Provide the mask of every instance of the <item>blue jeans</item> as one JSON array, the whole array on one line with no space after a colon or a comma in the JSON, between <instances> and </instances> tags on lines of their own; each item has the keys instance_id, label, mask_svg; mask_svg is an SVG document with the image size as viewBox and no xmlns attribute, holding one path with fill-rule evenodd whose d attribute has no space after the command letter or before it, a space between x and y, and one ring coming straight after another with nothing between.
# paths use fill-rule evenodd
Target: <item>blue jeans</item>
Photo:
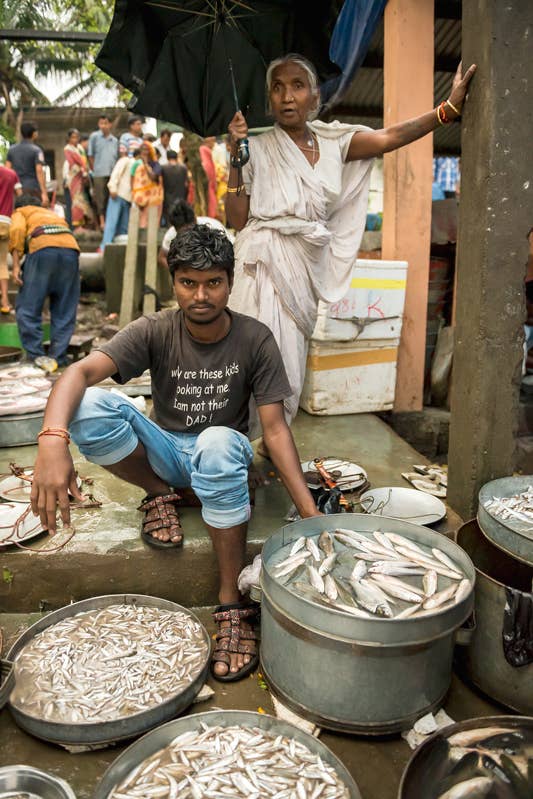
<instances>
[{"instance_id":1,"label":"blue jeans","mask_svg":"<svg viewBox=\"0 0 533 799\"><path fill-rule=\"evenodd\" d=\"M88 388L69 427L73 440L87 460L105 466L118 463L131 454L141 441L145 449L149 463L155 473L170 486L177 488L191 486L202 505L202 515L205 522L215 528L224 529L246 522L250 515L248 484L248 468L253 458L253 452L249 440L242 433L226 427L211 427L198 434L179 433L165 430L146 417L126 398L99 388Z\"/></svg>"},{"instance_id":2,"label":"blue jeans","mask_svg":"<svg viewBox=\"0 0 533 799\"><path fill-rule=\"evenodd\" d=\"M124 199L118 196L115 198L109 197L106 211L104 232L101 246L103 250L107 244L111 244L116 235L124 235L128 233L128 228L130 209L130 203Z\"/></svg>"},{"instance_id":3,"label":"blue jeans","mask_svg":"<svg viewBox=\"0 0 533 799\"><path fill-rule=\"evenodd\" d=\"M66 362L67 349L75 327L77 307L80 293L79 254L77 250L61 247L47 247L26 256L22 273L23 284L18 293L16 303L16 319L22 346L30 358L34 359L45 354L42 341L42 311L45 300L48 296L51 320L51 341L48 355L53 358L60 364Z\"/></svg>"}]
</instances>

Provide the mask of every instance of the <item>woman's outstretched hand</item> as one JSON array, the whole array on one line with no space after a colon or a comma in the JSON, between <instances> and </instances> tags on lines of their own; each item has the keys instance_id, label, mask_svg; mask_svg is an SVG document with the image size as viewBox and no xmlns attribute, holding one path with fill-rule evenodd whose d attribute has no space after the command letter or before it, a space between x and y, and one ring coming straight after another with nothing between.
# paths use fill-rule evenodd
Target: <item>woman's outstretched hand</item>
<instances>
[{"instance_id":1,"label":"woman's outstretched hand","mask_svg":"<svg viewBox=\"0 0 533 799\"><path fill-rule=\"evenodd\" d=\"M471 65L464 75L462 75L462 60L459 64L453 80L451 92L449 98L450 103L459 111L461 111L467 92L469 84L476 70L476 64ZM452 117L455 118L455 115L452 110Z\"/></svg>"}]
</instances>

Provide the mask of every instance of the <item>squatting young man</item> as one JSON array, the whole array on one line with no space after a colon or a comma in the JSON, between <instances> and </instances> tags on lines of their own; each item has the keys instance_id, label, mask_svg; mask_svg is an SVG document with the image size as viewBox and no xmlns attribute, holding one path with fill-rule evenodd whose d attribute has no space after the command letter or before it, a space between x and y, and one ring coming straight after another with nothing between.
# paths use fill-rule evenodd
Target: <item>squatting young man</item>
<instances>
[{"instance_id":1,"label":"squatting young man","mask_svg":"<svg viewBox=\"0 0 533 799\"><path fill-rule=\"evenodd\" d=\"M64 523L70 523L68 489L78 498L73 462L68 447L68 432L86 458L147 492L140 508L144 515L141 534L145 543L163 548L182 546L184 532L178 514L179 489L191 487L202 503L202 512L218 561L220 577L219 606L214 616L220 628L211 668L216 678L223 680L241 679L257 664L257 649L252 624L258 608L244 602L236 583L244 562L247 525L250 514L247 471L254 456L247 436L249 399L255 397L266 445L285 485L302 518L319 514L304 479L293 438L283 414L283 401L291 392L278 348L269 329L255 319L227 310L234 269L233 247L223 232L201 224L180 231L170 246L168 261L179 309L168 309L132 322L97 351L69 367L55 385L47 406L32 486L32 505L49 531L55 533L57 505ZM110 376L122 384L146 370L151 369L154 419L148 419L125 398L92 386Z\"/></svg>"}]
</instances>

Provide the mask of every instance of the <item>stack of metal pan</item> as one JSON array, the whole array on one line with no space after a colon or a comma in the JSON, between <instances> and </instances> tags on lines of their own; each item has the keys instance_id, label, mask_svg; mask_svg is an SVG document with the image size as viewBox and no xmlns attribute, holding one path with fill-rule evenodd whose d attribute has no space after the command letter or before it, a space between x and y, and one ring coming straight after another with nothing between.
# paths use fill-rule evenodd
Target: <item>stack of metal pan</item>
<instances>
[{"instance_id":1,"label":"stack of metal pan","mask_svg":"<svg viewBox=\"0 0 533 799\"><path fill-rule=\"evenodd\" d=\"M379 734L399 731L409 727L418 717L441 706L450 685L454 644L459 630L472 611L475 570L467 554L452 541L428 528L383 517L363 514L340 514L306 519L286 526L273 535L263 547L262 592L262 670L273 693L295 712L327 728L354 733ZM371 540L374 531L385 531L403 536L424 547L437 548L454 562L470 583L469 589L459 601L448 603L434 612L401 618L358 617L294 593L276 577L275 563L280 560L280 551L289 552L293 543L302 536L316 538L324 530L333 531L340 528L367 533Z\"/></svg>"},{"instance_id":2,"label":"stack of metal pan","mask_svg":"<svg viewBox=\"0 0 533 799\"><path fill-rule=\"evenodd\" d=\"M31 797L31 799L77 799L68 783L61 779L33 767L24 765L10 765L0 769L0 798Z\"/></svg>"},{"instance_id":3,"label":"stack of metal pan","mask_svg":"<svg viewBox=\"0 0 533 799\"><path fill-rule=\"evenodd\" d=\"M457 534L457 543L472 557L476 570L475 615L476 623L470 645L458 652L458 663L466 677L490 697L518 712L533 714L533 662L511 662L504 649L504 634L511 635L510 602L521 602L527 615L527 604L533 613L533 526L514 519L503 520L485 507L495 498L504 498L520 494L533 484L533 476L497 479L487 484L480 490L477 520L472 520L461 527ZM517 638L528 639L527 625ZM533 641L529 640L529 649L533 652ZM504 630L506 615L508 630Z\"/></svg>"},{"instance_id":4,"label":"stack of metal pan","mask_svg":"<svg viewBox=\"0 0 533 799\"><path fill-rule=\"evenodd\" d=\"M170 601L142 595L128 594L102 596L74 603L49 614L26 630L8 652L7 661L15 664L10 678L10 710L17 724L23 729L39 738L65 746L102 745L138 736L183 712L193 701L206 679L210 655L210 639L208 633L191 611ZM29 647L38 640L37 636L51 627L80 614L105 609L113 606L154 609L177 614L193 626L199 654L185 683L174 693L159 697L142 711L130 710L102 721L66 721L66 715L50 716L35 710L39 695L35 693L34 681L22 664ZM120 661L123 667L126 683L132 679L130 663L140 645L133 642L124 652L96 655L94 662L94 682L98 681L98 673L106 665L103 661ZM81 680L81 657L77 657L77 643L62 656L69 671L65 682L69 686ZM159 643L146 659L147 675L155 659L163 659L163 653L158 654ZM63 711L65 697L59 696L54 705ZM171 674L173 669L170 663L161 667ZM85 644L80 638L79 650L82 655ZM52 685L57 682L58 675L51 674ZM87 703L87 698L81 693L80 704ZM69 700L74 709L77 700Z\"/></svg>"}]
</instances>

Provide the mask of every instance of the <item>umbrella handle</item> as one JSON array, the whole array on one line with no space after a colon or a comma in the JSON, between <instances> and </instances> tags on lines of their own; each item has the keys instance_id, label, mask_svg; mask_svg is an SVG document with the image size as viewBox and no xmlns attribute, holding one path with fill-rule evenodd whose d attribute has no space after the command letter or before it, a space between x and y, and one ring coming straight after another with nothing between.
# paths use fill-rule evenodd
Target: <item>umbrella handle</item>
<instances>
[{"instance_id":1,"label":"umbrella handle","mask_svg":"<svg viewBox=\"0 0 533 799\"><path fill-rule=\"evenodd\" d=\"M236 156L231 156L231 166L237 168L242 168L249 160L249 152L248 139L241 139L239 145L238 152Z\"/></svg>"}]
</instances>

